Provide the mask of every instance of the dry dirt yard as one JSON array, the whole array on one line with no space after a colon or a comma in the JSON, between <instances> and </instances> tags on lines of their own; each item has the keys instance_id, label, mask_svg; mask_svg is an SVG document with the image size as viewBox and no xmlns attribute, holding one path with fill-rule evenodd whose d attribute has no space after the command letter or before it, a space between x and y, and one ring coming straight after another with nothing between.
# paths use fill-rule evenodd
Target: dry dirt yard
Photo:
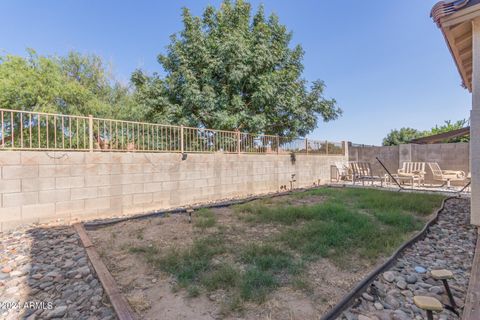
<instances>
[{"instance_id":1,"label":"dry dirt yard","mask_svg":"<svg viewBox=\"0 0 480 320\"><path fill-rule=\"evenodd\" d=\"M405 194L375 190L321 188L222 208L203 209L194 212L191 224L187 214L176 214L122 222L88 232L102 258L132 307L141 319L318 319L371 270L388 256L415 231L420 229L430 214L440 206L442 197L433 195Z\"/></svg>"}]
</instances>

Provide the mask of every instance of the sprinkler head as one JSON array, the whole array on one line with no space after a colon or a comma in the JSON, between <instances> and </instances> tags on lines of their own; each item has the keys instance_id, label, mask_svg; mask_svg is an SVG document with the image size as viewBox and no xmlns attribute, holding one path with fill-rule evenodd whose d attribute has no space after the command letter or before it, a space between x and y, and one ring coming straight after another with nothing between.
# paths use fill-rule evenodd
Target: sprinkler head
<instances>
[{"instance_id":1,"label":"sprinkler head","mask_svg":"<svg viewBox=\"0 0 480 320\"><path fill-rule=\"evenodd\" d=\"M188 216L189 222L190 224L192 221L192 214L194 210L191 208L187 209L186 212L187 212L189 217Z\"/></svg>"}]
</instances>

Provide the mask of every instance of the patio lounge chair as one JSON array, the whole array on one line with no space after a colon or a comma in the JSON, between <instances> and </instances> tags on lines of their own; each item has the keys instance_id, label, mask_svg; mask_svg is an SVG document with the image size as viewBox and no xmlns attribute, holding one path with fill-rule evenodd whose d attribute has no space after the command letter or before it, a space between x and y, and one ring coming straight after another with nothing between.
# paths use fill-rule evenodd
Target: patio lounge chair
<instances>
[{"instance_id":1,"label":"patio lounge chair","mask_svg":"<svg viewBox=\"0 0 480 320\"><path fill-rule=\"evenodd\" d=\"M425 170L425 162L403 162L402 168L398 169L397 173L397 177L402 181L408 180L411 181L412 185L416 182L419 184L423 184L424 183L426 171Z\"/></svg>"},{"instance_id":2,"label":"patio lounge chair","mask_svg":"<svg viewBox=\"0 0 480 320\"><path fill-rule=\"evenodd\" d=\"M382 177L373 175L370 163L366 162L352 162L350 163L350 167L352 174L352 181L354 185L357 181L362 181L363 186L365 183L365 181L370 181L373 186L373 182L378 181L380 181L382 187L383 185L383 179Z\"/></svg>"},{"instance_id":3,"label":"patio lounge chair","mask_svg":"<svg viewBox=\"0 0 480 320\"><path fill-rule=\"evenodd\" d=\"M451 187L450 183L452 182L450 181L464 181L468 178L464 171L458 170L441 170L440 166L435 162L429 162L428 164L432 172L434 180L443 182L442 186L447 185L447 189Z\"/></svg>"},{"instance_id":4,"label":"patio lounge chair","mask_svg":"<svg viewBox=\"0 0 480 320\"><path fill-rule=\"evenodd\" d=\"M348 162L335 162L336 172L337 170L336 181L338 182L341 180L351 180L351 176Z\"/></svg>"}]
</instances>

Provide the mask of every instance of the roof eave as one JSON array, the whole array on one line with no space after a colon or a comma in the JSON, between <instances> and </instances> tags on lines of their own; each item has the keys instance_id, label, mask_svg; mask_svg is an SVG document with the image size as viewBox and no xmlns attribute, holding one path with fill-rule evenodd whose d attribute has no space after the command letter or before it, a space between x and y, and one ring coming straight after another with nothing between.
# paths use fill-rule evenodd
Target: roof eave
<instances>
[{"instance_id":1,"label":"roof eave","mask_svg":"<svg viewBox=\"0 0 480 320\"><path fill-rule=\"evenodd\" d=\"M466 68L463 66L461 56L457 47L456 47L454 34L452 31L455 27L466 22L468 22L477 17L480 17L480 3L477 1L464 0L460 1L455 1L447 3L443 1L436 4L432 9L431 16L441 30L450 52L453 58L458 71L462 80L462 86L472 92L471 75L471 68Z\"/></svg>"},{"instance_id":2,"label":"roof eave","mask_svg":"<svg viewBox=\"0 0 480 320\"><path fill-rule=\"evenodd\" d=\"M466 89L470 92L472 91L472 87L471 82L468 77L468 76L465 71L461 66L459 62L456 57L456 55L453 50L452 48L451 41L447 35L447 33L440 23L439 27L441 31L454 62L458 72L462 80L462 84L461 82L462 87Z\"/></svg>"}]
</instances>

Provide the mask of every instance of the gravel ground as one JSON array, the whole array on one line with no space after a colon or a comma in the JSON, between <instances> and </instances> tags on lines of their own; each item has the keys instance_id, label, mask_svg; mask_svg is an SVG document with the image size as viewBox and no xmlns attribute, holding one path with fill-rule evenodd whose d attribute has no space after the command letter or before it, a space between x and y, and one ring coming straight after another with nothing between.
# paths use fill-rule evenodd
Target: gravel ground
<instances>
[{"instance_id":1,"label":"gravel ground","mask_svg":"<svg viewBox=\"0 0 480 320\"><path fill-rule=\"evenodd\" d=\"M0 319L93 319L106 320L117 318L104 293L102 287L88 262L88 258L74 229L70 227L52 227L16 231L0 234Z\"/></svg>"},{"instance_id":2,"label":"gravel ground","mask_svg":"<svg viewBox=\"0 0 480 320\"><path fill-rule=\"evenodd\" d=\"M448 269L454 273L454 279L448 281L458 306L463 307L471 271L477 234L477 229L469 224L470 204L469 199L452 199L446 202L445 210L440 213L438 222L430 228L426 237L406 250L390 270L380 275L354 305L344 312L340 319L357 320L386 320L393 319L397 320L426 319L426 314L415 306L413 302L413 295L425 295L435 297L444 303L448 303L448 299L441 281L437 281L431 278L430 271L437 269ZM434 319L459 319L454 313L446 310L434 315ZM426 272L417 271L415 267L423 267Z\"/></svg>"},{"instance_id":3,"label":"gravel ground","mask_svg":"<svg viewBox=\"0 0 480 320\"><path fill-rule=\"evenodd\" d=\"M85 250L80 244L78 237L72 227L52 227L16 231L0 234L0 319L95 319L104 320L117 318L114 313L92 268L89 264ZM475 227L469 225L469 199L455 199L447 201L446 208L440 215L438 223L431 227L426 238L407 249L392 268L378 277L357 302L354 306L350 307L340 318L349 320L426 319L425 313L414 306L413 295L430 295L444 302L448 302L441 282L433 280L430 276L430 270L444 268L451 270L455 276L449 282L458 305L463 306L467 289L474 252L477 232ZM435 315L435 319L458 319L456 315L447 310ZM414 267L422 267L426 269L425 273L416 272Z\"/></svg>"}]
</instances>

